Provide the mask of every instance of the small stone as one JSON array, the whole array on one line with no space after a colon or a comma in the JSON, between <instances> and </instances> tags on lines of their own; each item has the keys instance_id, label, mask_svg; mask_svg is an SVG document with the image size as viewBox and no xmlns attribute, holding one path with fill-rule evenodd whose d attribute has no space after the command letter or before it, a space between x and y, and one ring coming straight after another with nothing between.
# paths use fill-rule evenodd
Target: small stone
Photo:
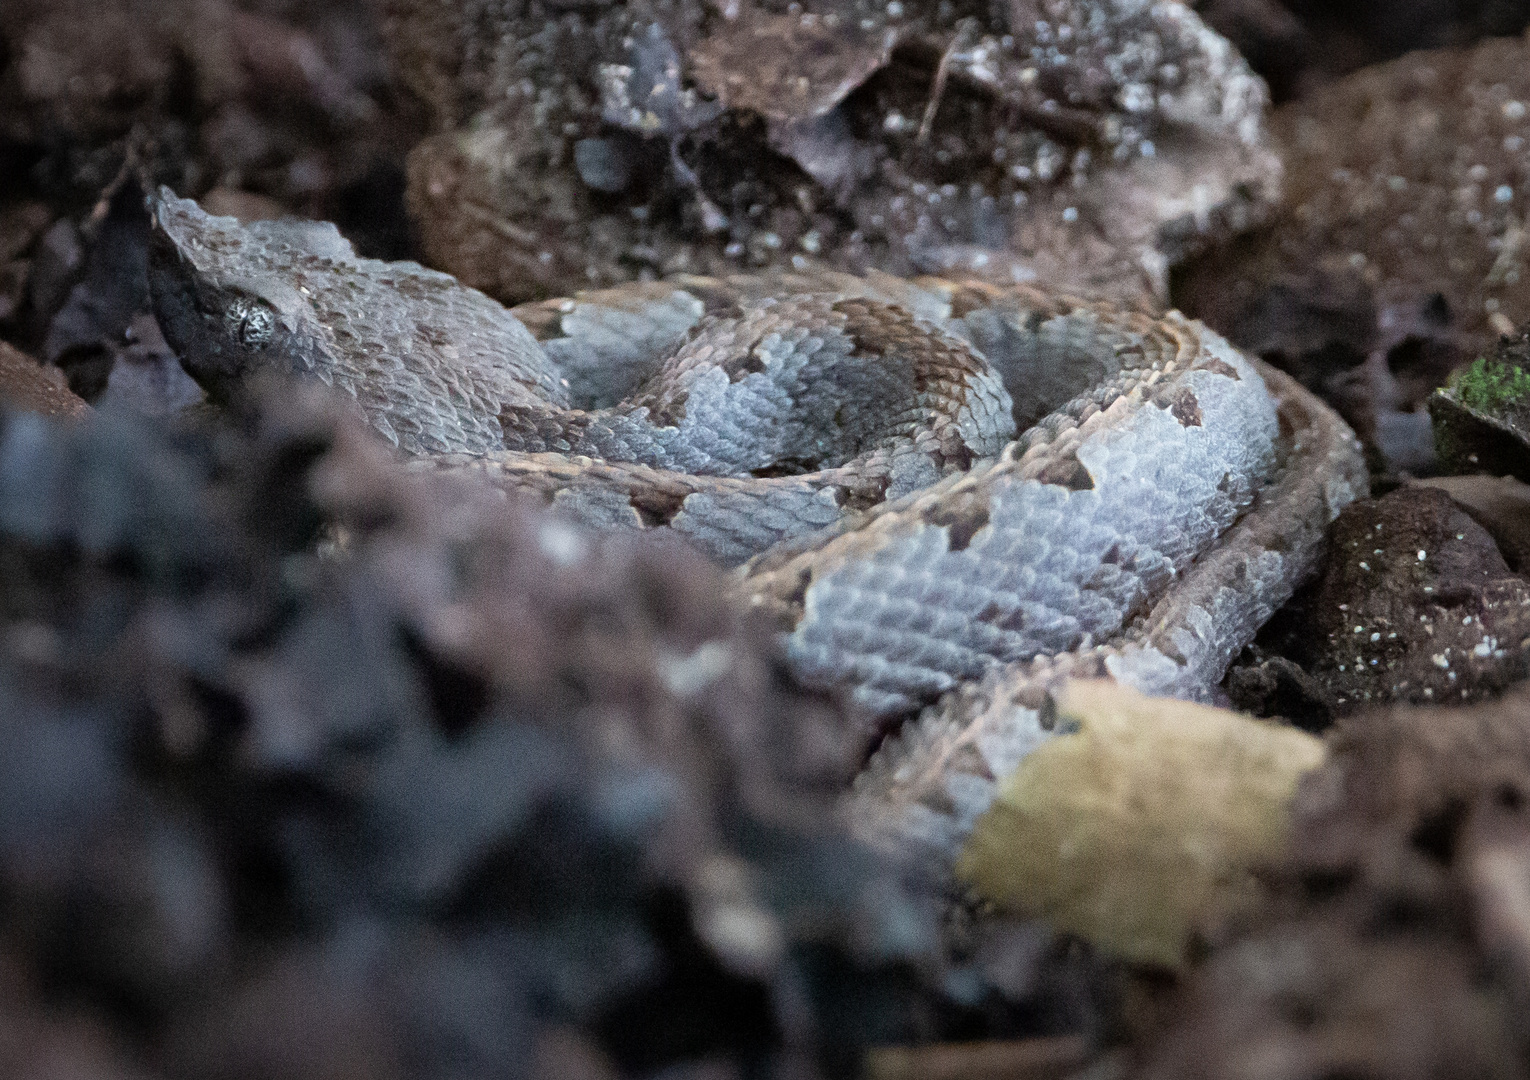
<instances>
[{"instance_id":1,"label":"small stone","mask_svg":"<svg viewBox=\"0 0 1530 1080\"><path fill-rule=\"evenodd\" d=\"M1329 532L1331 554L1318 581L1275 617L1258 638L1260 648L1298 664L1340 716L1350 710L1336 701L1422 701L1448 688L1475 699L1493 694L1530 674L1530 648L1474 650L1485 639L1517 643L1530 634L1530 583L1510 570L1492 537L1442 490L1422 485L1401 488L1382 498L1362 501L1345 509ZM1342 556L1357 543L1369 550L1383 535L1388 542L1364 565ZM1368 638L1363 657L1355 656L1354 640L1362 633Z\"/></svg>"},{"instance_id":2,"label":"small stone","mask_svg":"<svg viewBox=\"0 0 1530 1080\"><path fill-rule=\"evenodd\" d=\"M1514 338L1501 338L1492 357L1482 357L1454 375L1448 384L1429 399L1437 446L1443 463L1451 471L1508 474L1530 481L1530 353L1530 331L1524 331Z\"/></svg>"},{"instance_id":3,"label":"small stone","mask_svg":"<svg viewBox=\"0 0 1530 1080\"><path fill-rule=\"evenodd\" d=\"M611 139L587 138L574 143L575 162L581 179L591 188L598 191L615 194L624 191L630 183L632 171L630 161Z\"/></svg>"}]
</instances>

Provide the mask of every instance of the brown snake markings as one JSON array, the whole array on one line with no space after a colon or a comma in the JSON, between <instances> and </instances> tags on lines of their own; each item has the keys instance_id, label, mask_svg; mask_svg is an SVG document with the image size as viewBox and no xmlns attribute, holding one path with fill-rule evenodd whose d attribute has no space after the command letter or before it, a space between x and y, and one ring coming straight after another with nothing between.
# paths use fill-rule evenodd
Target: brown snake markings
<instances>
[{"instance_id":1,"label":"brown snake markings","mask_svg":"<svg viewBox=\"0 0 1530 1080\"><path fill-rule=\"evenodd\" d=\"M163 192L156 199L151 283L161 324L184 364L215 399L233 396L252 373L268 369L320 379L352 396L372 426L423 467L476 472L503 486L538 492L556 507L597 528L669 528L731 566L739 600L775 620L798 678L808 685L845 688L875 720L914 716L864 770L850 802L864 835L945 864L1006 774L1047 734L1040 711L1049 691L1065 678L1107 675L1150 692L1204 698L1235 654L1313 566L1328 522L1366 486L1359 450L1349 429L1305 390L1188 319L974 282L821 273L646 283L507 310L446 276L413 265L358 259L331 226L289 222L240 225Z\"/></svg>"}]
</instances>

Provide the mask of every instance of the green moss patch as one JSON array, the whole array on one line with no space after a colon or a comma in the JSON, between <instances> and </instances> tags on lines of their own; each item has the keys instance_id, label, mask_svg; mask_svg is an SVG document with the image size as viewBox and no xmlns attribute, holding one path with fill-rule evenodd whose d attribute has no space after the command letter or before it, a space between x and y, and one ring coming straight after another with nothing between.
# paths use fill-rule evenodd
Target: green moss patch
<instances>
[{"instance_id":1,"label":"green moss patch","mask_svg":"<svg viewBox=\"0 0 1530 1080\"><path fill-rule=\"evenodd\" d=\"M1491 413L1516 406L1530 398L1530 373L1515 365L1479 358L1452 380L1452 388L1461 403L1471 409Z\"/></svg>"}]
</instances>

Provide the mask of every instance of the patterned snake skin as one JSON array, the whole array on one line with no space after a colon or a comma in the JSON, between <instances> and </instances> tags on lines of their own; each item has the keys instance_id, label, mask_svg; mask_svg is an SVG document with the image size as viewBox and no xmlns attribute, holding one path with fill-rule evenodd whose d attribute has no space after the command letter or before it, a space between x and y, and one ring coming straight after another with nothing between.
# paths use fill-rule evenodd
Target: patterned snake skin
<instances>
[{"instance_id":1,"label":"patterned snake skin","mask_svg":"<svg viewBox=\"0 0 1530 1080\"><path fill-rule=\"evenodd\" d=\"M331 225L215 218L164 190L150 202L155 223L151 284L161 325L188 370L218 400L262 369L312 376L349 393L376 430L424 467L479 472L500 485L539 492L556 507L597 528L671 528L735 571L738 598L775 619L800 681L844 690L881 721L913 716L879 751L851 793L851 811L866 837L944 866L1017 761L1048 734L1048 695L1065 678L1107 675L1151 693L1205 699L1237 652L1315 564L1326 525L1367 485L1359 448L1343 422L1298 385L1188 319L971 282L820 273L645 283L507 310L449 277L411 264L358 259Z\"/></svg>"}]
</instances>

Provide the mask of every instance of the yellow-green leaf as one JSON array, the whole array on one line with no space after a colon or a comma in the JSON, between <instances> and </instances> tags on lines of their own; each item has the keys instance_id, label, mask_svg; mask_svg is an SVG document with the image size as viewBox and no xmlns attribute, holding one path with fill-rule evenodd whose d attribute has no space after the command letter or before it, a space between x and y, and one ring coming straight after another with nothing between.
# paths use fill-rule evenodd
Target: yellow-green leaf
<instances>
[{"instance_id":1,"label":"yellow-green leaf","mask_svg":"<svg viewBox=\"0 0 1530 1080\"><path fill-rule=\"evenodd\" d=\"M1300 776L1322 763L1323 742L1297 729L1202 705L1148 697L1112 682L1069 683L1059 702L1060 724L1073 729L1038 748L1003 783L995 803L980 819L957 861L957 874L1002 911L1041 918L1130 960L1173 968L1182 964L1194 919L1215 904L1233 903L1251 887L1250 866L1277 854L1288 830L1288 807Z\"/></svg>"}]
</instances>

